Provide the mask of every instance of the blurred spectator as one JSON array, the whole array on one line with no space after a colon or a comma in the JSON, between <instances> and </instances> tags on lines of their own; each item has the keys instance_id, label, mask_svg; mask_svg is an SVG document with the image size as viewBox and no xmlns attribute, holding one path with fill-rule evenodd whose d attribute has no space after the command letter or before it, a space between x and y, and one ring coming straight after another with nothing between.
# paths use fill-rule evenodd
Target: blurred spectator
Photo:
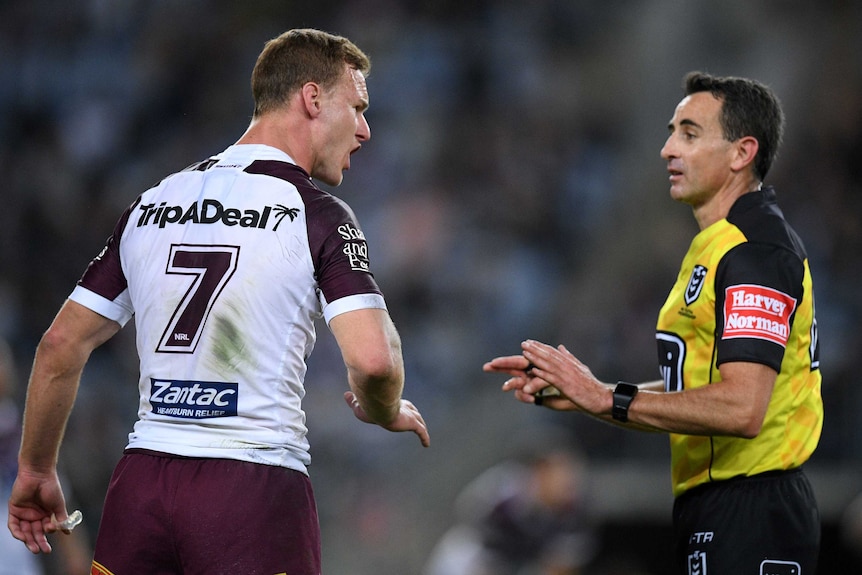
<instances>
[{"instance_id":1,"label":"blurred spectator","mask_svg":"<svg viewBox=\"0 0 862 575\"><path fill-rule=\"evenodd\" d=\"M586 464L579 454L570 450L556 450L542 453L527 461L506 461L485 471L463 490L456 503L460 522L446 532L434 550L425 570L425 575L579 575L596 553L595 525L586 504Z\"/></svg>"},{"instance_id":2,"label":"blurred spectator","mask_svg":"<svg viewBox=\"0 0 862 575\"><path fill-rule=\"evenodd\" d=\"M841 518L840 527L841 540L860 566L862 566L862 492L850 502Z\"/></svg>"}]
</instances>

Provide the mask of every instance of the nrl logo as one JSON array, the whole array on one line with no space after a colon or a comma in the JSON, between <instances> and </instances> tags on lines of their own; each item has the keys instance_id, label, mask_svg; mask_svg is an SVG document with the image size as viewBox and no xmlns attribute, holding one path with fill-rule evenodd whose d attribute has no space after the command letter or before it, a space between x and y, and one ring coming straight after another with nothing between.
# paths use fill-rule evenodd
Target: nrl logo
<instances>
[{"instance_id":1,"label":"nrl logo","mask_svg":"<svg viewBox=\"0 0 862 575\"><path fill-rule=\"evenodd\" d=\"M688 556L688 575L707 575L706 553L702 551L696 551Z\"/></svg>"},{"instance_id":2,"label":"nrl logo","mask_svg":"<svg viewBox=\"0 0 862 575\"><path fill-rule=\"evenodd\" d=\"M685 291L684 298L686 305L690 306L699 296L702 290L704 284L704 280L707 274L708 270L705 266L699 264L694 266L688 285Z\"/></svg>"}]
</instances>

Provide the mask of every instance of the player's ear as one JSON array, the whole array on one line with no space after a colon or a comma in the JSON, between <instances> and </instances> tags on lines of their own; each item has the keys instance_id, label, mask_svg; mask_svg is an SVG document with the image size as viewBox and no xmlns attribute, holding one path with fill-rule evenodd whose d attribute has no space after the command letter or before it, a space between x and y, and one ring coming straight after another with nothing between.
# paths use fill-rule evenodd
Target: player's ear
<instances>
[{"instance_id":1,"label":"player's ear","mask_svg":"<svg viewBox=\"0 0 862 575\"><path fill-rule=\"evenodd\" d=\"M312 82L308 82L303 85L300 91L303 106L306 112L310 117L315 118L320 114L321 108L321 104L322 88L316 83Z\"/></svg>"},{"instance_id":2,"label":"player's ear","mask_svg":"<svg viewBox=\"0 0 862 575\"><path fill-rule=\"evenodd\" d=\"M735 171L740 171L753 164L759 148L759 143L757 139L751 136L745 136L733 142L733 150L734 156L731 163L731 168Z\"/></svg>"}]
</instances>

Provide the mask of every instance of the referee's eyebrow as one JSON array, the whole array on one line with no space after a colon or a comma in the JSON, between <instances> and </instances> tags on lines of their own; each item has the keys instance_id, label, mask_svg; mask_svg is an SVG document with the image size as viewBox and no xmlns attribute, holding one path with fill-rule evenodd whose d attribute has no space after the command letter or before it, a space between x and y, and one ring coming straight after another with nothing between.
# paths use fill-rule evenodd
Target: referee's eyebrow
<instances>
[{"instance_id":1,"label":"referee's eyebrow","mask_svg":"<svg viewBox=\"0 0 862 575\"><path fill-rule=\"evenodd\" d=\"M680 122L680 126L691 126L698 129L702 129L702 126L692 120L688 119L682 119ZM667 125L669 132L673 132L675 128L672 120Z\"/></svg>"}]
</instances>

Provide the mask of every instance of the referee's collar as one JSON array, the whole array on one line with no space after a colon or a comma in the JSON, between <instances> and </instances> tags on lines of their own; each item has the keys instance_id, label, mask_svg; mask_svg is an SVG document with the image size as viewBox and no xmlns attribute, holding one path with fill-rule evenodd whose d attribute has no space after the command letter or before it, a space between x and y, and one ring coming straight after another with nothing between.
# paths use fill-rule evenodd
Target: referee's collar
<instances>
[{"instance_id":1,"label":"referee's collar","mask_svg":"<svg viewBox=\"0 0 862 575\"><path fill-rule=\"evenodd\" d=\"M731 212L742 211L757 205L762 205L773 204L777 202L776 193L772 186L762 186L761 188L741 195L734 203L730 210Z\"/></svg>"}]
</instances>

